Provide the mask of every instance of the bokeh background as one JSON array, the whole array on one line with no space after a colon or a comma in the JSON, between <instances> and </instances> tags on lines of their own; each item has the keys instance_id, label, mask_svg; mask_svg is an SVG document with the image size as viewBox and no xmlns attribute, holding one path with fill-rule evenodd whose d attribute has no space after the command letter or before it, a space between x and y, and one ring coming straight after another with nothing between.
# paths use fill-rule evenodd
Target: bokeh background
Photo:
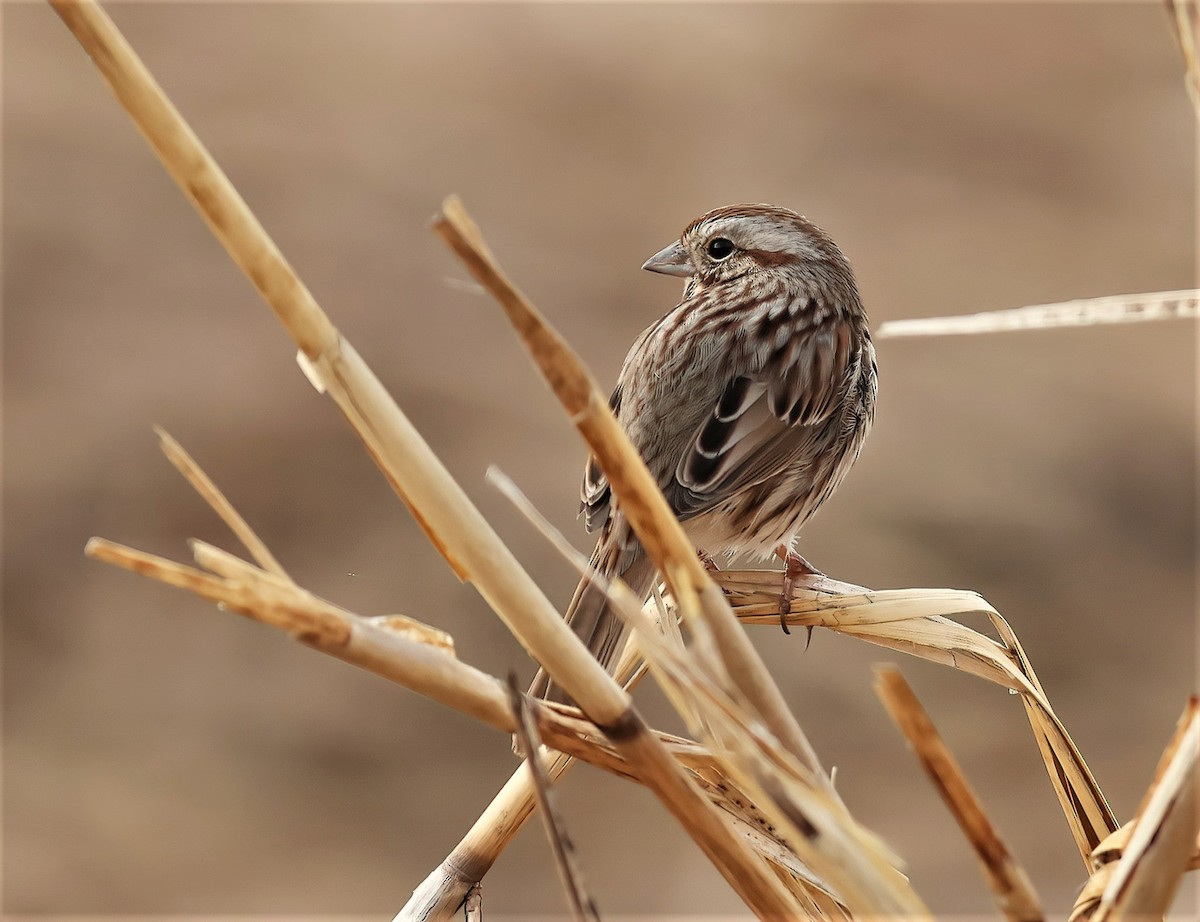
<instances>
[{"instance_id":1,"label":"bokeh background","mask_svg":"<svg viewBox=\"0 0 1200 922\"><path fill-rule=\"evenodd\" d=\"M588 545L574 516L583 450L490 301L455 284L464 274L426 228L444 194L461 193L511 273L609 384L635 334L674 303L678 283L637 269L692 218L718 204L763 200L795 207L828 228L854 263L872 320L969 312L1091 296L1190 287L1195 283L1195 127L1173 38L1161 4L486 5L115 4L112 14L321 301L552 597L566 603L573 574L482 480L489 463L505 469L557 524ZM45 4L3 7L4 514L3 907L10 913L393 913L457 840L515 766L506 737L190 597L83 559L84 541L96 534L181 558L189 535L235 545L157 451L151 425L162 424L190 449L304 586L362 614L406 612L452 632L462 659L497 674L533 667L472 590L454 580L339 418L298 372L288 339L166 177L69 34ZM879 422L856 471L807 530L800 549L833 576L876 587L948 586L978 589L1008 616L1119 817L1133 812L1195 677L1195 325L1171 324L882 343ZM802 637L756 628L755 638L852 809L907 859L915 886L939 915L992 914L970 852L870 691L871 664L892 658L903 665L1050 908L1065 913L1084 874L1016 699L972 679L818 631L806 653ZM583 766L563 781L564 811L601 909L611 915L735 915L737 899L645 792ZM530 825L485 881L488 914L518 918L564 911L541 829ZM654 722L673 726L653 688L638 692Z\"/></svg>"}]
</instances>

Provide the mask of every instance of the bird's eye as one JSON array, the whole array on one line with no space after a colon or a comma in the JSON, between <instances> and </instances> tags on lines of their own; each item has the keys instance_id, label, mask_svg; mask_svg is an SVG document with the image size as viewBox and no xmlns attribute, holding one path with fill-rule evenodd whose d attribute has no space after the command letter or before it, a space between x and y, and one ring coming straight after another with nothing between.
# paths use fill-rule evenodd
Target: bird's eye
<instances>
[{"instance_id":1,"label":"bird's eye","mask_svg":"<svg viewBox=\"0 0 1200 922\"><path fill-rule=\"evenodd\" d=\"M722 237L714 237L707 245L706 249L708 254L712 259L720 261L726 258L732 254L734 250L734 244L729 239Z\"/></svg>"}]
</instances>

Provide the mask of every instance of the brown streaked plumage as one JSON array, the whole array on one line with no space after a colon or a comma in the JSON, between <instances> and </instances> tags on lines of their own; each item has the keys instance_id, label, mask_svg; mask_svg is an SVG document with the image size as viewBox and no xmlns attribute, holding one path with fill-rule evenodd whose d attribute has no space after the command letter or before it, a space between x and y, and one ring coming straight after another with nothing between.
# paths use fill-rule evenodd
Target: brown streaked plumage
<instances>
[{"instance_id":1,"label":"brown streaked plumage","mask_svg":"<svg viewBox=\"0 0 1200 922\"><path fill-rule=\"evenodd\" d=\"M877 389L877 368L866 317L850 267L833 240L809 220L789 210L767 205L737 205L714 210L688 225L679 240L650 259L643 268L687 278L682 302L640 335L627 356L610 404L697 547L712 555L747 553L764 559L779 550L787 551L789 577L805 572L808 565L791 548L803 524L834 491L858 455L872 421ZM635 592L648 595L657 573L624 518L594 457L583 474L582 509L589 532L600 531L592 562L603 574L622 577ZM611 669L626 634L621 620L607 608L602 591L582 581L567 611L567 620L602 663ZM530 693L561 701L562 693L539 671Z\"/></svg>"}]
</instances>

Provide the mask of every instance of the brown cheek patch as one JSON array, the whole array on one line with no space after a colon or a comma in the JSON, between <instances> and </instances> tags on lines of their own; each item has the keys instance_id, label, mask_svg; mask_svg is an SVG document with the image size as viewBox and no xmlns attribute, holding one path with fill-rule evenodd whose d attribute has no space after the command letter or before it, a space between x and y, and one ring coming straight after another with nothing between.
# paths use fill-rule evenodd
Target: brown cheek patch
<instances>
[{"instance_id":1,"label":"brown cheek patch","mask_svg":"<svg viewBox=\"0 0 1200 922\"><path fill-rule=\"evenodd\" d=\"M771 268L789 264L796 262L796 257L791 254L758 250L744 250L743 252L750 257L759 265L765 268Z\"/></svg>"}]
</instances>

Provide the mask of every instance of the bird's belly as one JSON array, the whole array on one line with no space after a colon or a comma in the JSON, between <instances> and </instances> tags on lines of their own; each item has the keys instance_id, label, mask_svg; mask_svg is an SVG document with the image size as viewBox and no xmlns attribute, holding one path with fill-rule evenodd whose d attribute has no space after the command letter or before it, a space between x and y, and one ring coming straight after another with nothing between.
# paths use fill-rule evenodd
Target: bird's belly
<instances>
[{"instance_id":1,"label":"bird's belly","mask_svg":"<svg viewBox=\"0 0 1200 922\"><path fill-rule=\"evenodd\" d=\"M685 530L696 546L713 556L745 555L758 560L769 560L780 545L790 547L805 523L834 491L856 459L866 433L866 426L854 433L841 452L818 452L816 464L795 464L779 473L732 496L711 509L684 522Z\"/></svg>"}]
</instances>

